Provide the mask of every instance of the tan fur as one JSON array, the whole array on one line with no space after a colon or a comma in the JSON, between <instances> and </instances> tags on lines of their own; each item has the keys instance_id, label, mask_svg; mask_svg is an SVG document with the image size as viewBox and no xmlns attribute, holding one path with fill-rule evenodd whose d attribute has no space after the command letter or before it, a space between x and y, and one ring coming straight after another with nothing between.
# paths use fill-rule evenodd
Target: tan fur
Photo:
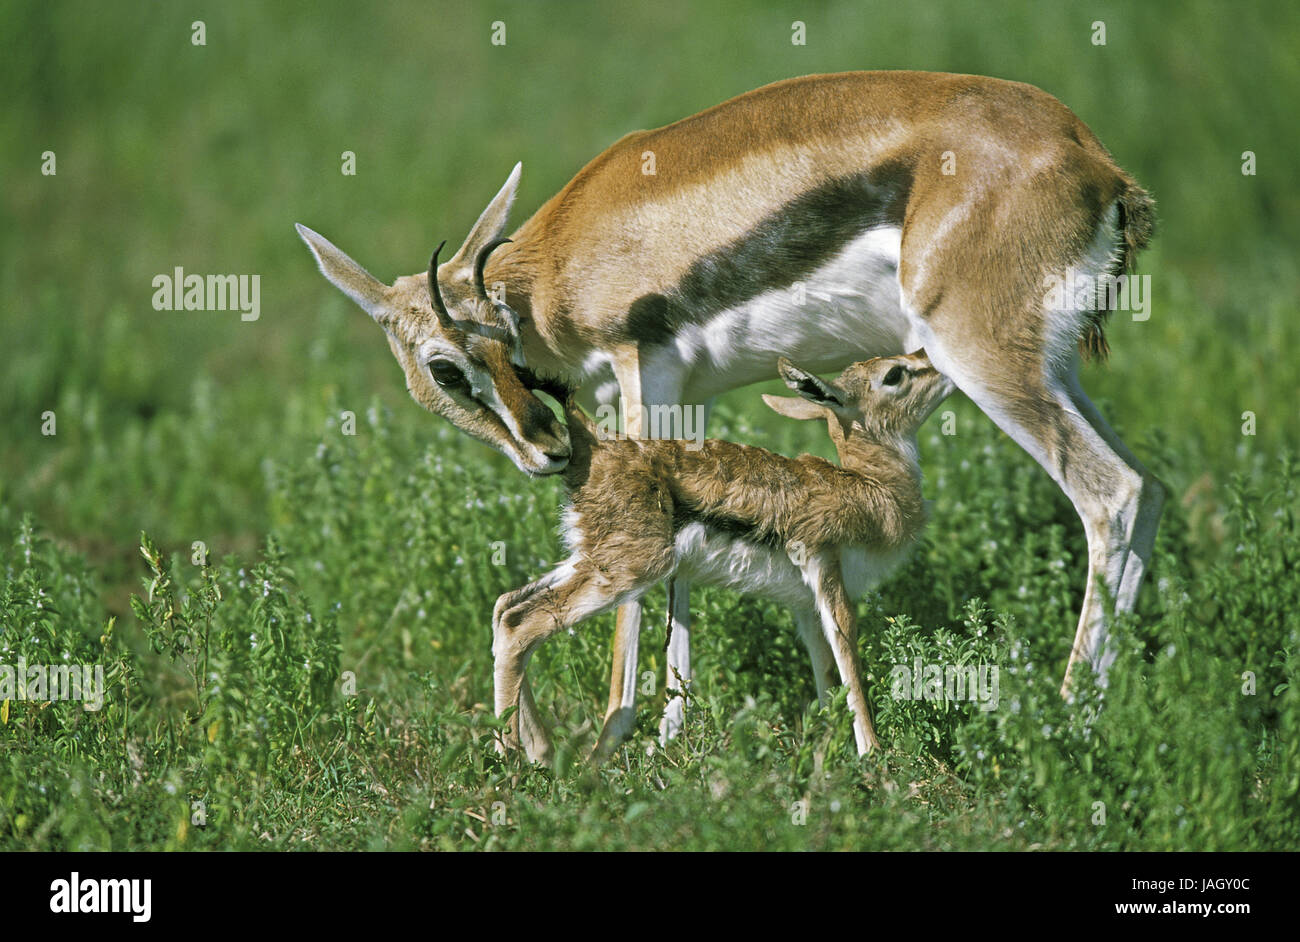
<instances>
[{"instance_id":1,"label":"tan fur","mask_svg":"<svg viewBox=\"0 0 1300 942\"><path fill-rule=\"evenodd\" d=\"M856 624L842 584L838 553L843 546L860 546L883 552L902 548L914 542L925 519L914 447L916 430L952 386L919 354L861 362L846 370L831 390L841 404L798 411L769 396L769 404L788 416L824 418L836 444L841 466L810 455L789 458L755 447L708 439L698 451L674 440L602 440L601 433L571 400L565 408L574 452L563 479L570 493L571 557L561 567L528 586L502 596L495 607L494 622L498 714L518 704L526 661L545 636L631 598L674 573L680 562L676 540L683 528L695 522L737 533L743 542L779 548L805 569L810 587L837 627L832 652L843 682L849 684L862 752L878 744L861 690L856 648ZM535 729L525 736L530 757L543 760L551 751ZM808 376L783 363L787 383L795 389ZM901 365L899 382L884 387L881 380ZM508 744L520 742L517 724ZM615 738L602 733L602 750Z\"/></svg>"},{"instance_id":2,"label":"tan fur","mask_svg":"<svg viewBox=\"0 0 1300 942\"><path fill-rule=\"evenodd\" d=\"M530 362L575 372L589 351L611 348L625 325L619 320L637 297L674 286L692 261L724 244L797 195L838 176L868 169L900 187L892 218L908 225L900 276L923 312L956 272L999 302L967 315L1036 320L1043 278L1071 263L1085 248L1105 206L1120 197L1133 209L1126 233L1126 259L1145 245L1151 230L1150 199L1114 161L1086 125L1056 99L1033 86L979 76L913 72L860 72L805 77L774 83L657 130L627 135L589 164L512 236L515 242L492 257L489 279L505 282L511 306L530 315L543 347L528 350ZM945 219L965 204L970 210L965 226L986 248L955 243L935 256L933 238ZM942 174L942 154L951 151L959 162L957 175ZM656 175L642 174L642 154L655 153Z\"/></svg>"}]
</instances>

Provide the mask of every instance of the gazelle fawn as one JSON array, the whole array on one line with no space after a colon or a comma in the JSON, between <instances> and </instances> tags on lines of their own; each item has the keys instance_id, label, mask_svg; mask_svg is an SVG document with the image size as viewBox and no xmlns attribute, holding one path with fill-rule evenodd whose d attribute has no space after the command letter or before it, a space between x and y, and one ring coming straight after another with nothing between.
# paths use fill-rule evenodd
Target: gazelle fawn
<instances>
[{"instance_id":1,"label":"gazelle fawn","mask_svg":"<svg viewBox=\"0 0 1300 942\"><path fill-rule=\"evenodd\" d=\"M662 580L675 576L755 594L789 606L812 659L819 698L837 681L847 686L859 754L878 746L861 680L852 600L879 583L912 547L925 519L916 441L917 429L954 387L921 352L851 364L833 385L780 359L780 376L801 398L764 396L768 405L783 416L824 420L839 455L839 467L810 454L791 459L757 447L711 439L694 449L681 440L608 440L568 396L565 413L573 452L563 476L570 502L563 521L570 557L542 578L500 597L494 609L495 709L499 715L515 707L505 745L522 745L530 759L546 762L551 754L550 737L532 699L524 672L531 655L547 637L608 609L637 599ZM625 731L607 717L595 753L602 755L615 746Z\"/></svg>"}]
</instances>

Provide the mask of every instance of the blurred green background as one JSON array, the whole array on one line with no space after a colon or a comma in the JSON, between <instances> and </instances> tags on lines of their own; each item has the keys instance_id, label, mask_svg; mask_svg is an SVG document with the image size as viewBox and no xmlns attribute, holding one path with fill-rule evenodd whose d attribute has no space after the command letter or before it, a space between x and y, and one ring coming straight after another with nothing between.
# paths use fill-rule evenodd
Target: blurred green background
<instances>
[{"instance_id":1,"label":"blurred green background","mask_svg":"<svg viewBox=\"0 0 1300 942\"><path fill-rule=\"evenodd\" d=\"M1141 267L1154 278L1154 315L1144 324L1113 318L1111 365L1089 370L1084 382L1125 430L1160 429L1186 457L1171 481L1180 492L1208 472L1200 494L1241 462L1297 439L1297 235L1300 231L1294 107L1300 84L1300 14L1288 3L1023 3L991 9L967 4L534 3L465 4L231 3L222 5L6 3L0 73L8 98L0 118L3 176L0 338L8 355L0 380L3 494L96 557L133 557L134 536L142 527L170 539L215 532L244 548L266 527L259 467L317 431L333 395L358 412L376 395L405 421L441 434L441 424L406 401L401 378L379 333L318 275L291 225L299 220L324 233L384 280L420 270L437 240L459 240L517 159L525 163L515 222L521 221L595 154L628 131L667 123L763 83L798 74L864 68L931 69L989 74L1038 84L1074 109L1159 202L1159 237ZM153 311L151 278L177 266L196 273L260 273L263 314L250 324L233 314ZM176 455L166 424L219 422L210 451ZM503 474L507 465L476 444L448 441L448 452ZM730 400L768 425L752 390ZM50 408L58 415L58 436L40 436L40 414ZM1255 439L1240 434L1246 409L1259 416ZM506 46L489 44L494 20L507 23ZM807 23L807 46L790 43L794 20ZM345 149L357 153L357 175L339 172ZM1258 175L1243 177L1241 153L1256 153ZM40 174L46 150L57 154L57 177ZM205 22L207 46L190 44L194 20ZM1106 46L1092 44L1094 21L1105 22Z\"/></svg>"},{"instance_id":2,"label":"blurred green background","mask_svg":"<svg viewBox=\"0 0 1300 942\"><path fill-rule=\"evenodd\" d=\"M1162 539L1168 574L1190 577L1235 553L1228 484L1234 475L1263 494L1275 485L1280 455L1300 439L1300 291L1297 102L1300 98L1300 6L1287 2L1004 3L704 2L288 3L8 2L0 7L0 352L0 534L11 543L23 514L90 573L87 638L112 614L140 644L126 603L141 578L140 531L183 558L198 539L218 558L253 559L267 533L279 534L314 606L339 604L344 663L366 663L392 691L415 688L395 667L435 670L463 710L488 697L487 620L492 598L556 558L554 482L526 482L507 461L414 405L379 330L319 274L292 223L319 230L384 281L422 270L438 240L459 241L517 160L525 165L513 223L521 222L592 157L628 131L665 124L770 81L802 74L857 69L926 69L987 74L1036 84L1067 103L1158 202L1158 237L1138 263L1155 290L1150 320L1110 319L1111 362L1086 366L1083 383L1136 452L1173 488ZM928 495L939 500L925 566L882 604L933 624L954 624L971 597L986 597L1049 637L1049 673L1059 672L1084 586L1081 532L1067 504L1030 460L957 396L958 436L923 440ZM155 312L151 279L180 265L188 272L261 275L261 319L244 323L236 312ZM709 432L793 451L830 452L819 430L773 417L750 388L723 397ZM1273 654L1286 631L1241 614L1219 640L1235 673L1245 651ZM784 617L722 595L701 595L702 625ZM598 710L604 630L581 653L584 710ZM496 538L512 541L507 572L477 559ZM755 648L744 663L802 676L799 653L777 669ZM356 441L339 437L341 410L360 416ZM340 173L342 152L356 152L356 176ZM699 662L723 664L734 637ZM45 411L57 414L57 436L40 434ZM806 46L791 45L793 21L806 23ZM193 21L204 21L206 46L191 44ZM506 23L506 45L489 42L496 20ZM45 151L56 153L57 175L41 174ZM1243 151L1256 154L1256 175L1242 175ZM1175 604L1149 591L1146 611ZM1256 435L1243 435L1243 412L1254 413Z\"/></svg>"}]
</instances>

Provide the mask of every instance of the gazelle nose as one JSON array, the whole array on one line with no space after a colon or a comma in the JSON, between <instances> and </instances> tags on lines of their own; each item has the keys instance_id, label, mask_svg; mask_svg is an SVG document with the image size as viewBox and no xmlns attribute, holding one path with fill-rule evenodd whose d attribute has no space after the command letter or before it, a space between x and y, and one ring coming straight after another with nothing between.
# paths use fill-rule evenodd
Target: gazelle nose
<instances>
[{"instance_id":1,"label":"gazelle nose","mask_svg":"<svg viewBox=\"0 0 1300 942\"><path fill-rule=\"evenodd\" d=\"M549 409L535 398L530 397L530 401L526 405L523 416L522 429L526 436L533 438L549 435L553 437L560 437L554 433L563 426Z\"/></svg>"},{"instance_id":2,"label":"gazelle nose","mask_svg":"<svg viewBox=\"0 0 1300 942\"><path fill-rule=\"evenodd\" d=\"M543 454L550 459L558 461L567 460L571 455L571 448L566 446L559 449L552 449L544 450Z\"/></svg>"}]
</instances>

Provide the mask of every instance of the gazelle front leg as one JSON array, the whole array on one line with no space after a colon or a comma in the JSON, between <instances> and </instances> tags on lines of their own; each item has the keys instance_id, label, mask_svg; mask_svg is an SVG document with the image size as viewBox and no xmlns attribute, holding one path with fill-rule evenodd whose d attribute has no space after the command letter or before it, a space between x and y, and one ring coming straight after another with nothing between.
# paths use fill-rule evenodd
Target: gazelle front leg
<instances>
[{"instance_id":1,"label":"gazelle front leg","mask_svg":"<svg viewBox=\"0 0 1300 942\"><path fill-rule=\"evenodd\" d=\"M496 745L498 753L504 753L508 747L518 747L521 739L526 754L531 761L549 764L553 756L550 732L538 709L529 684L521 668L517 700L518 712L517 723L512 723L512 728L517 734L507 736L505 741L498 740ZM540 592L548 590L565 576L565 568L560 567L529 584L501 595L495 603L493 616L494 660L497 654L497 641L501 634L502 621L506 614L526 603ZM510 704L502 705L502 687L498 682L494 694L496 714L500 715Z\"/></svg>"},{"instance_id":2,"label":"gazelle front leg","mask_svg":"<svg viewBox=\"0 0 1300 942\"><path fill-rule=\"evenodd\" d=\"M621 395L626 434L634 438L663 433L664 429L644 427L649 407L680 405L685 426L681 365L675 358L661 363L644 362L638 347L625 347L613 357L612 364ZM669 694L660 726L660 743L665 744L679 733L684 723L684 700L680 692L692 679L690 656L690 584L678 580L670 601L671 634L667 656L666 688ZM639 641L641 614L639 604L634 614L629 604L620 610L615 639L616 658L611 681L610 706L601 740L611 748L618 740L606 739L605 732L630 732L635 702L636 646ZM701 428L692 430L702 437L711 401L704 403ZM669 429L670 436L685 435L685 427ZM624 655L621 663L616 653L621 651ZM611 725L611 718L616 718L617 724Z\"/></svg>"},{"instance_id":3,"label":"gazelle front leg","mask_svg":"<svg viewBox=\"0 0 1300 942\"><path fill-rule=\"evenodd\" d=\"M526 676L521 671L518 704L518 737L531 761L549 765L553 757L553 750L549 728L538 709ZM495 603L493 616L494 636L494 650L499 625L505 613L535 599L539 593L547 592L571 575L573 568L569 561L523 587L502 594ZM508 745L520 745L518 741L507 743L497 741L498 752L503 752Z\"/></svg>"},{"instance_id":4,"label":"gazelle front leg","mask_svg":"<svg viewBox=\"0 0 1300 942\"><path fill-rule=\"evenodd\" d=\"M594 762L606 758L630 734L635 717L636 684L641 613L642 609L638 599L618 606L612 646L613 656L608 704L598 741L590 757ZM586 384L579 393L581 405L590 413L598 415L601 408L618 407L618 392L616 383Z\"/></svg>"},{"instance_id":5,"label":"gazelle front leg","mask_svg":"<svg viewBox=\"0 0 1300 942\"><path fill-rule=\"evenodd\" d=\"M552 764L554 755L550 730L544 720L535 700L526 675L521 672L518 718L518 729L523 748L530 761L548 766ZM498 750L504 745L498 741Z\"/></svg>"},{"instance_id":6,"label":"gazelle front leg","mask_svg":"<svg viewBox=\"0 0 1300 942\"><path fill-rule=\"evenodd\" d=\"M635 717L635 709L639 638L642 609L640 601L623 604L618 610L613 645L613 660L608 704L603 726L593 757L597 759L607 757L631 733ZM691 675L689 637L690 631L689 582L674 579L669 605L672 622L667 657L667 686L668 696L660 726L660 743L665 744L679 733L684 724L684 698L680 695L683 682L689 682Z\"/></svg>"},{"instance_id":7,"label":"gazelle front leg","mask_svg":"<svg viewBox=\"0 0 1300 942\"><path fill-rule=\"evenodd\" d=\"M674 578L669 596L670 635L666 658L667 662L666 690L668 695L660 725L660 743L664 745L679 734L685 723L683 688L689 685L692 678L690 654L691 617L690 612L690 582Z\"/></svg>"},{"instance_id":8,"label":"gazelle front leg","mask_svg":"<svg viewBox=\"0 0 1300 942\"><path fill-rule=\"evenodd\" d=\"M626 586L610 585L608 580L594 574L589 564L579 559L570 559L547 575L523 588L503 595L495 606L493 624L494 686L494 709L499 717L514 706L518 708L511 719L503 742L497 744L500 752L523 745L529 760L549 763L552 753L549 732L542 722L525 675L527 663L536 647L549 636L613 606Z\"/></svg>"}]
</instances>

